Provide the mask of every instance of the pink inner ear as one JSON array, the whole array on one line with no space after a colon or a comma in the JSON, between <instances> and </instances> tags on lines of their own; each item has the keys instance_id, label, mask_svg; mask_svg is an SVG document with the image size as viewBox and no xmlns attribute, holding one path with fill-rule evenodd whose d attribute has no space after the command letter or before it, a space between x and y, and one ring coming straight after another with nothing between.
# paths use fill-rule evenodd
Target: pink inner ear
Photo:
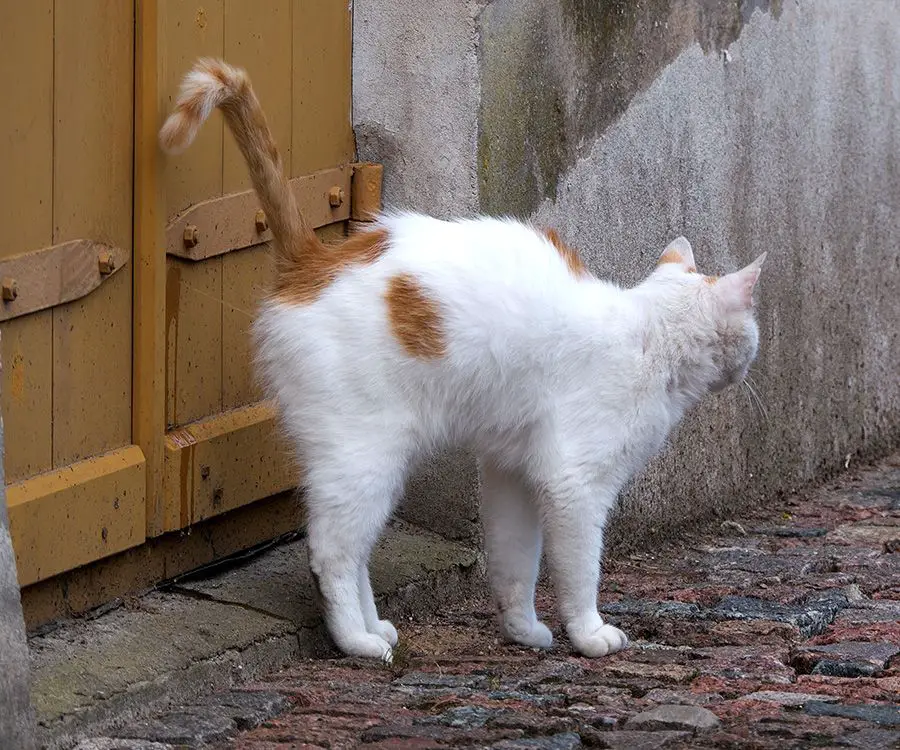
<instances>
[{"instance_id":1,"label":"pink inner ear","mask_svg":"<svg viewBox=\"0 0 900 750\"><path fill-rule=\"evenodd\" d=\"M729 308L743 310L751 308L753 304L752 295L761 273L761 268L768 254L763 253L746 267L736 272L727 275L714 284L714 288L720 298Z\"/></svg>"},{"instance_id":2,"label":"pink inner ear","mask_svg":"<svg viewBox=\"0 0 900 750\"><path fill-rule=\"evenodd\" d=\"M723 302L731 309L750 309L753 304L752 294L760 275L760 269L756 267L748 267L728 275L720 279L714 286Z\"/></svg>"}]
</instances>

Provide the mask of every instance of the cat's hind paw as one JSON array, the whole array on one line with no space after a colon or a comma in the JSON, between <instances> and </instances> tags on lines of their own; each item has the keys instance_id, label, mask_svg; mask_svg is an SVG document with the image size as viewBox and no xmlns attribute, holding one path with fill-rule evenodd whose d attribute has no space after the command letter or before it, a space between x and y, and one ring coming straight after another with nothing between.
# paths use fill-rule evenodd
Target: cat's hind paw
<instances>
[{"instance_id":1,"label":"cat's hind paw","mask_svg":"<svg viewBox=\"0 0 900 750\"><path fill-rule=\"evenodd\" d=\"M504 634L507 640L525 646L536 648L548 648L552 645L553 637L549 628L542 622L534 620L529 623L517 623L505 622L502 626Z\"/></svg>"},{"instance_id":2,"label":"cat's hind paw","mask_svg":"<svg viewBox=\"0 0 900 750\"><path fill-rule=\"evenodd\" d=\"M390 664L393 659L392 646L380 636L368 633L364 633L336 640L336 646L346 655L379 659L384 662Z\"/></svg>"},{"instance_id":3,"label":"cat's hind paw","mask_svg":"<svg viewBox=\"0 0 900 750\"><path fill-rule=\"evenodd\" d=\"M392 623L388 619L383 619L378 621L377 625L370 631L384 640L392 647L397 646L399 639L398 634Z\"/></svg>"},{"instance_id":4,"label":"cat's hind paw","mask_svg":"<svg viewBox=\"0 0 900 750\"><path fill-rule=\"evenodd\" d=\"M583 630L576 627L569 627L568 632L570 640L577 651L585 656L593 658L611 655L627 648L629 641L625 633L612 625L603 624L601 619L599 626L591 630Z\"/></svg>"}]
</instances>

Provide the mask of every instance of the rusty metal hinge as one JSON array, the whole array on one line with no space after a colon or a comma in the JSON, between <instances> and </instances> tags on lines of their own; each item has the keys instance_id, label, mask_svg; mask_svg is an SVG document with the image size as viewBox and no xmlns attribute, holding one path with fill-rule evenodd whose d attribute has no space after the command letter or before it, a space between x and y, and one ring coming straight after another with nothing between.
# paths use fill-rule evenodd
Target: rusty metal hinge
<instances>
[{"instance_id":1,"label":"rusty metal hinge","mask_svg":"<svg viewBox=\"0 0 900 750\"><path fill-rule=\"evenodd\" d=\"M172 220L166 227L166 253L187 260L199 261L269 241L272 237L267 218L261 209L254 191L250 190L204 201L188 208ZM383 166L371 163L354 163L291 179L290 184L302 213L312 227L317 228L341 221L372 221L381 208L381 187Z\"/></svg>"}]
</instances>

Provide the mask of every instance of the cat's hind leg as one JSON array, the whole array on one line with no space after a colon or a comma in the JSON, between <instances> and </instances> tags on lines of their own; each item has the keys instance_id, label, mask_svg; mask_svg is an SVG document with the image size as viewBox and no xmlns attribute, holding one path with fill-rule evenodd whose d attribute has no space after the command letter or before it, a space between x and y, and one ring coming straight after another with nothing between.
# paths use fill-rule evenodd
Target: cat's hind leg
<instances>
[{"instance_id":1,"label":"cat's hind leg","mask_svg":"<svg viewBox=\"0 0 900 750\"><path fill-rule=\"evenodd\" d=\"M483 500L483 512L488 572L503 634L509 640L527 646L548 648L552 643L552 632L537 618L534 605L534 594L541 554L541 531L536 509L523 478L515 472L505 470L489 459L481 459L479 463Z\"/></svg>"},{"instance_id":2,"label":"cat's hind leg","mask_svg":"<svg viewBox=\"0 0 900 750\"><path fill-rule=\"evenodd\" d=\"M368 578L367 564L373 547L384 528L405 480L406 462L402 451L386 451L384 445L356 445L345 439L340 450L319 459L312 458L307 461L307 494L309 561L323 604L327 627L336 646L345 654L391 660L391 648L396 642L396 632L389 622L378 620Z\"/></svg>"}]
</instances>

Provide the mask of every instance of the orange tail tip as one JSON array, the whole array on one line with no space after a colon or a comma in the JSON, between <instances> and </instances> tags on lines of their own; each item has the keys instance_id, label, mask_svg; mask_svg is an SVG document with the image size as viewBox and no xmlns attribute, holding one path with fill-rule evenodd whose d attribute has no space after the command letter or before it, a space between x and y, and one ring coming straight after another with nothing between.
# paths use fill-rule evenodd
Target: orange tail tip
<instances>
[{"instance_id":1,"label":"orange tail tip","mask_svg":"<svg viewBox=\"0 0 900 750\"><path fill-rule=\"evenodd\" d=\"M240 93L247 84L248 79L245 72L216 59L201 59L183 79L177 101L173 110L158 134L161 146L167 153L177 154L184 150L192 143L204 121L209 117L213 110Z\"/></svg>"}]
</instances>

